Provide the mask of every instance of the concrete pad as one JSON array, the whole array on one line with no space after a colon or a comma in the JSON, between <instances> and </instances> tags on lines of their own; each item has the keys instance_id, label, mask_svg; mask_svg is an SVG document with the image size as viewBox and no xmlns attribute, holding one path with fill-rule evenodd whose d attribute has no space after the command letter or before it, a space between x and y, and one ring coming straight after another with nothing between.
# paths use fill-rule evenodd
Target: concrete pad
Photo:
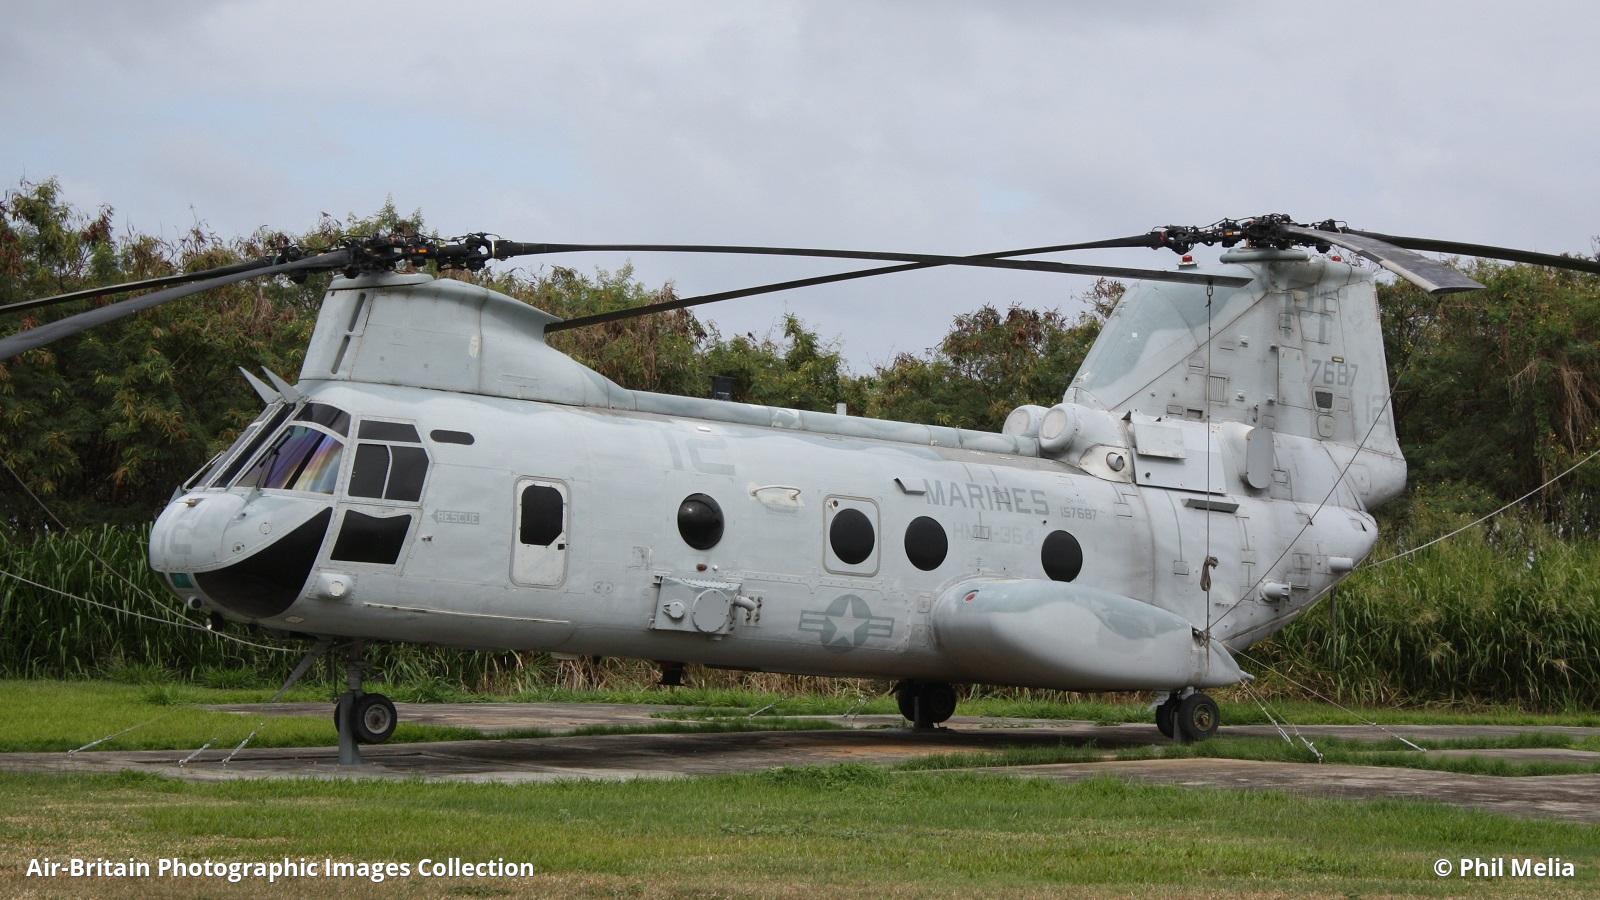
<instances>
[{"instance_id":1,"label":"concrete pad","mask_svg":"<svg viewBox=\"0 0 1600 900\"><path fill-rule=\"evenodd\" d=\"M1521 817L1600 823L1600 775L1501 777L1387 767L1299 764L1217 759L1183 759L983 768L966 770L1000 776L1043 778L1069 782L1111 776L1144 783L1254 790L1278 790L1298 794L1363 799L1398 799L1432 801L1460 807L1487 810Z\"/></svg>"},{"instance_id":2,"label":"concrete pad","mask_svg":"<svg viewBox=\"0 0 1600 900\"><path fill-rule=\"evenodd\" d=\"M756 771L779 767L857 762L886 765L934 754L1028 746L1083 746L1107 751L1167 743L1150 723L1101 725L1085 721L956 717L946 727L925 733L912 732L898 715L804 716L838 726L830 730L689 734L629 734L397 744L363 747L364 766L340 767L336 748L246 749L225 763L230 748L214 748L181 765L191 750L0 754L0 770L63 773L141 771L196 780L251 778L416 779L445 781L538 782L579 778L615 779L674 778ZM1501 778L1393 768L1197 759L1118 762L974 769L1000 775L1070 780L1107 775L1166 784L1281 790L1331 796L1425 799L1519 815L1599 822L1600 775ZM645 726L661 724L687 708L667 705L570 703L399 704L403 720L469 727L497 734L528 728L557 733L587 726ZM1600 735L1600 728L1505 726L1384 726L1300 726L1299 733L1312 740L1331 737L1380 742L1401 735L1424 746L1446 740L1550 733L1579 738ZM1519 761L1598 762L1600 754L1561 748L1432 751L1454 756L1478 755ZM331 715L331 703L217 706L246 716ZM1228 726L1224 734L1278 737L1272 726Z\"/></svg>"},{"instance_id":3,"label":"concrete pad","mask_svg":"<svg viewBox=\"0 0 1600 900\"><path fill-rule=\"evenodd\" d=\"M821 731L775 731L696 734L644 734L392 744L362 747L365 764L357 767L339 766L336 748L246 749L225 765L226 750L211 750L185 765L179 764L191 751L116 751L76 753L0 753L0 770L35 772L90 772L141 771L199 780L287 777L340 778L424 778L428 780L521 782L579 778L626 779L725 774L791 766L860 762L888 764L936 753L992 749L1001 745L989 736L945 729L920 734L907 729L844 729ZM1052 746L1061 740L1056 733L1007 734L1004 744L1033 743Z\"/></svg>"}]
</instances>

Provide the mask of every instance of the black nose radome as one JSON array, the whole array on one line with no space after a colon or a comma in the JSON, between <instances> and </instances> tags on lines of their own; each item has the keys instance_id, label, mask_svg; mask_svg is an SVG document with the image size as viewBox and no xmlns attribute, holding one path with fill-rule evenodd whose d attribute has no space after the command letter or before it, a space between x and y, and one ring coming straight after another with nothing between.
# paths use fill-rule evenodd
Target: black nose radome
<instances>
[{"instance_id":1,"label":"black nose radome","mask_svg":"<svg viewBox=\"0 0 1600 900\"><path fill-rule=\"evenodd\" d=\"M194 575L198 585L215 604L237 614L253 618L271 617L286 611L297 599L314 565L331 520L332 509L325 509L283 537L244 560L222 569Z\"/></svg>"}]
</instances>

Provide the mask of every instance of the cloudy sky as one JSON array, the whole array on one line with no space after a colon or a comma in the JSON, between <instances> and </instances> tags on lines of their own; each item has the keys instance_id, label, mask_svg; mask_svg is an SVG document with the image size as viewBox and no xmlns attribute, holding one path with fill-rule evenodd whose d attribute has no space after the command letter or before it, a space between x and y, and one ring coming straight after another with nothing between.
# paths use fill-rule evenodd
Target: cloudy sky
<instances>
[{"instance_id":1,"label":"cloudy sky","mask_svg":"<svg viewBox=\"0 0 1600 900\"><path fill-rule=\"evenodd\" d=\"M0 177L58 178L74 203L114 206L122 224L172 235L199 220L223 235L314 226L319 213L371 213L389 196L445 234L485 230L528 241L753 243L970 253L1141 232L1153 226L1285 210L1304 220L1339 217L1360 228L1589 253L1600 230L1600 6L1586 2L1494 3L1176 4L823 2L409 3L166 2L85 4L12 0L0 38ZM789 309L838 342L857 370L937 343L954 315L984 302L1077 308L1084 281L1050 274L931 270L706 308L724 331L765 333ZM696 294L852 267L821 261L636 256L638 277ZM1171 254L1125 250L1074 259L1167 268ZM564 265L616 267L621 257L562 257Z\"/></svg>"}]
</instances>

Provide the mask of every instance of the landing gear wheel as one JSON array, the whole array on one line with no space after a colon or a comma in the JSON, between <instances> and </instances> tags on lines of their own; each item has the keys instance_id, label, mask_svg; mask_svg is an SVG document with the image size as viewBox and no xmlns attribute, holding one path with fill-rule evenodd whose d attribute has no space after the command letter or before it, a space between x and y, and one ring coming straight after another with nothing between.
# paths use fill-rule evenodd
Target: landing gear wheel
<instances>
[{"instance_id":1,"label":"landing gear wheel","mask_svg":"<svg viewBox=\"0 0 1600 900\"><path fill-rule=\"evenodd\" d=\"M394 704L385 695L372 693L359 695L355 700L350 720L356 738L360 743L379 744L386 742L394 732L397 722L397 713Z\"/></svg>"},{"instance_id":2,"label":"landing gear wheel","mask_svg":"<svg viewBox=\"0 0 1600 900\"><path fill-rule=\"evenodd\" d=\"M1155 722L1159 732L1168 739L1174 739L1176 735L1175 724L1177 709L1180 702L1174 694L1155 708Z\"/></svg>"},{"instance_id":3,"label":"landing gear wheel","mask_svg":"<svg viewBox=\"0 0 1600 900\"><path fill-rule=\"evenodd\" d=\"M945 722L953 715L957 705L957 696L953 687L945 683L906 682L896 689L897 706L904 717L919 727L930 727ZM919 703L921 716L919 720Z\"/></svg>"},{"instance_id":4,"label":"landing gear wheel","mask_svg":"<svg viewBox=\"0 0 1600 900\"><path fill-rule=\"evenodd\" d=\"M1214 700L1202 693L1194 693L1183 699L1178 705L1175 718L1177 730L1183 742L1195 742L1207 740L1214 735L1220 722L1220 712Z\"/></svg>"},{"instance_id":5,"label":"landing gear wheel","mask_svg":"<svg viewBox=\"0 0 1600 900\"><path fill-rule=\"evenodd\" d=\"M951 685L943 683L923 685L922 701L929 720L936 725L945 722L953 716L958 702L956 692Z\"/></svg>"},{"instance_id":6,"label":"landing gear wheel","mask_svg":"<svg viewBox=\"0 0 1600 900\"><path fill-rule=\"evenodd\" d=\"M896 689L896 699L899 710L904 718L913 722L917 719L915 705L917 697L917 685L902 685Z\"/></svg>"}]
</instances>

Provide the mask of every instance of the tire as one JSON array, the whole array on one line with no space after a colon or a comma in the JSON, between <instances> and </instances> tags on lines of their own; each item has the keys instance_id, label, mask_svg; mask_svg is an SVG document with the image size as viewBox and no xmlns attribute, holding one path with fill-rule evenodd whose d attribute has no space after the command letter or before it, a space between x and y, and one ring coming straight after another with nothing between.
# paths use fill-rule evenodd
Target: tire
<instances>
[{"instance_id":1,"label":"tire","mask_svg":"<svg viewBox=\"0 0 1600 900\"><path fill-rule=\"evenodd\" d=\"M379 744L386 742L394 732L397 722L397 714L394 704L383 694L363 694L356 699L350 720L358 743Z\"/></svg>"},{"instance_id":2,"label":"tire","mask_svg":"<svg viewBox=\"0 0 1600 900\"><path fill-rule=\"evenodd\" d=\"M919 685L903 685L896 690L896 699L899 710L904 718L910 722L915 722L915 703Z\"/></svg>"},{"instance_id":3,"label":"tire","mask_svg":"<svg viewBox=\"0 0 1600 900\"><path fill-rule=\"evenodd\" d=\"M956 692L951 685L943 683L923 684L922 697L929 721L936 725L945 722L953 716L958 702Z\"/></svg>"},{"instance_id":4,"label":"tire","mask_svg":"<svg viewBox=\"0 0 1600 900\"><path fill-rule=\"evenodd\" d=\"M1177 730L1185 742L1197 742L1206 740L1214 736L1220 723L1220 712L1214 700L1202 693L1195 693L1184 699L1178 705L1176 719Z\"/></svg>"},{"instance_id":5,"label":"tire","mask_svg":"<svg viewBox=\"0 0 1600 900\"><path fill-rule=\"evenodd\" d=\"M1157 706L1155 710L1155 724L1161 734L1168 739L1174 739L1176 735L1175 725L1177 701L1172 697Z\"/></svg>"},{"instance_id":6,"label":"tire","mask_svg":"<svg viewBox=\"0 0 1600 900\"><path fill-rule=\"evenodd\" d=\"M954 713L957 703L956 692L951 685L943 683L907 683L897 689L896 698L898 707L903 717L909 721L916 723L916 702L920 698L929 724L936 725L947 721Z\"/></svg>"}]
</instances>

